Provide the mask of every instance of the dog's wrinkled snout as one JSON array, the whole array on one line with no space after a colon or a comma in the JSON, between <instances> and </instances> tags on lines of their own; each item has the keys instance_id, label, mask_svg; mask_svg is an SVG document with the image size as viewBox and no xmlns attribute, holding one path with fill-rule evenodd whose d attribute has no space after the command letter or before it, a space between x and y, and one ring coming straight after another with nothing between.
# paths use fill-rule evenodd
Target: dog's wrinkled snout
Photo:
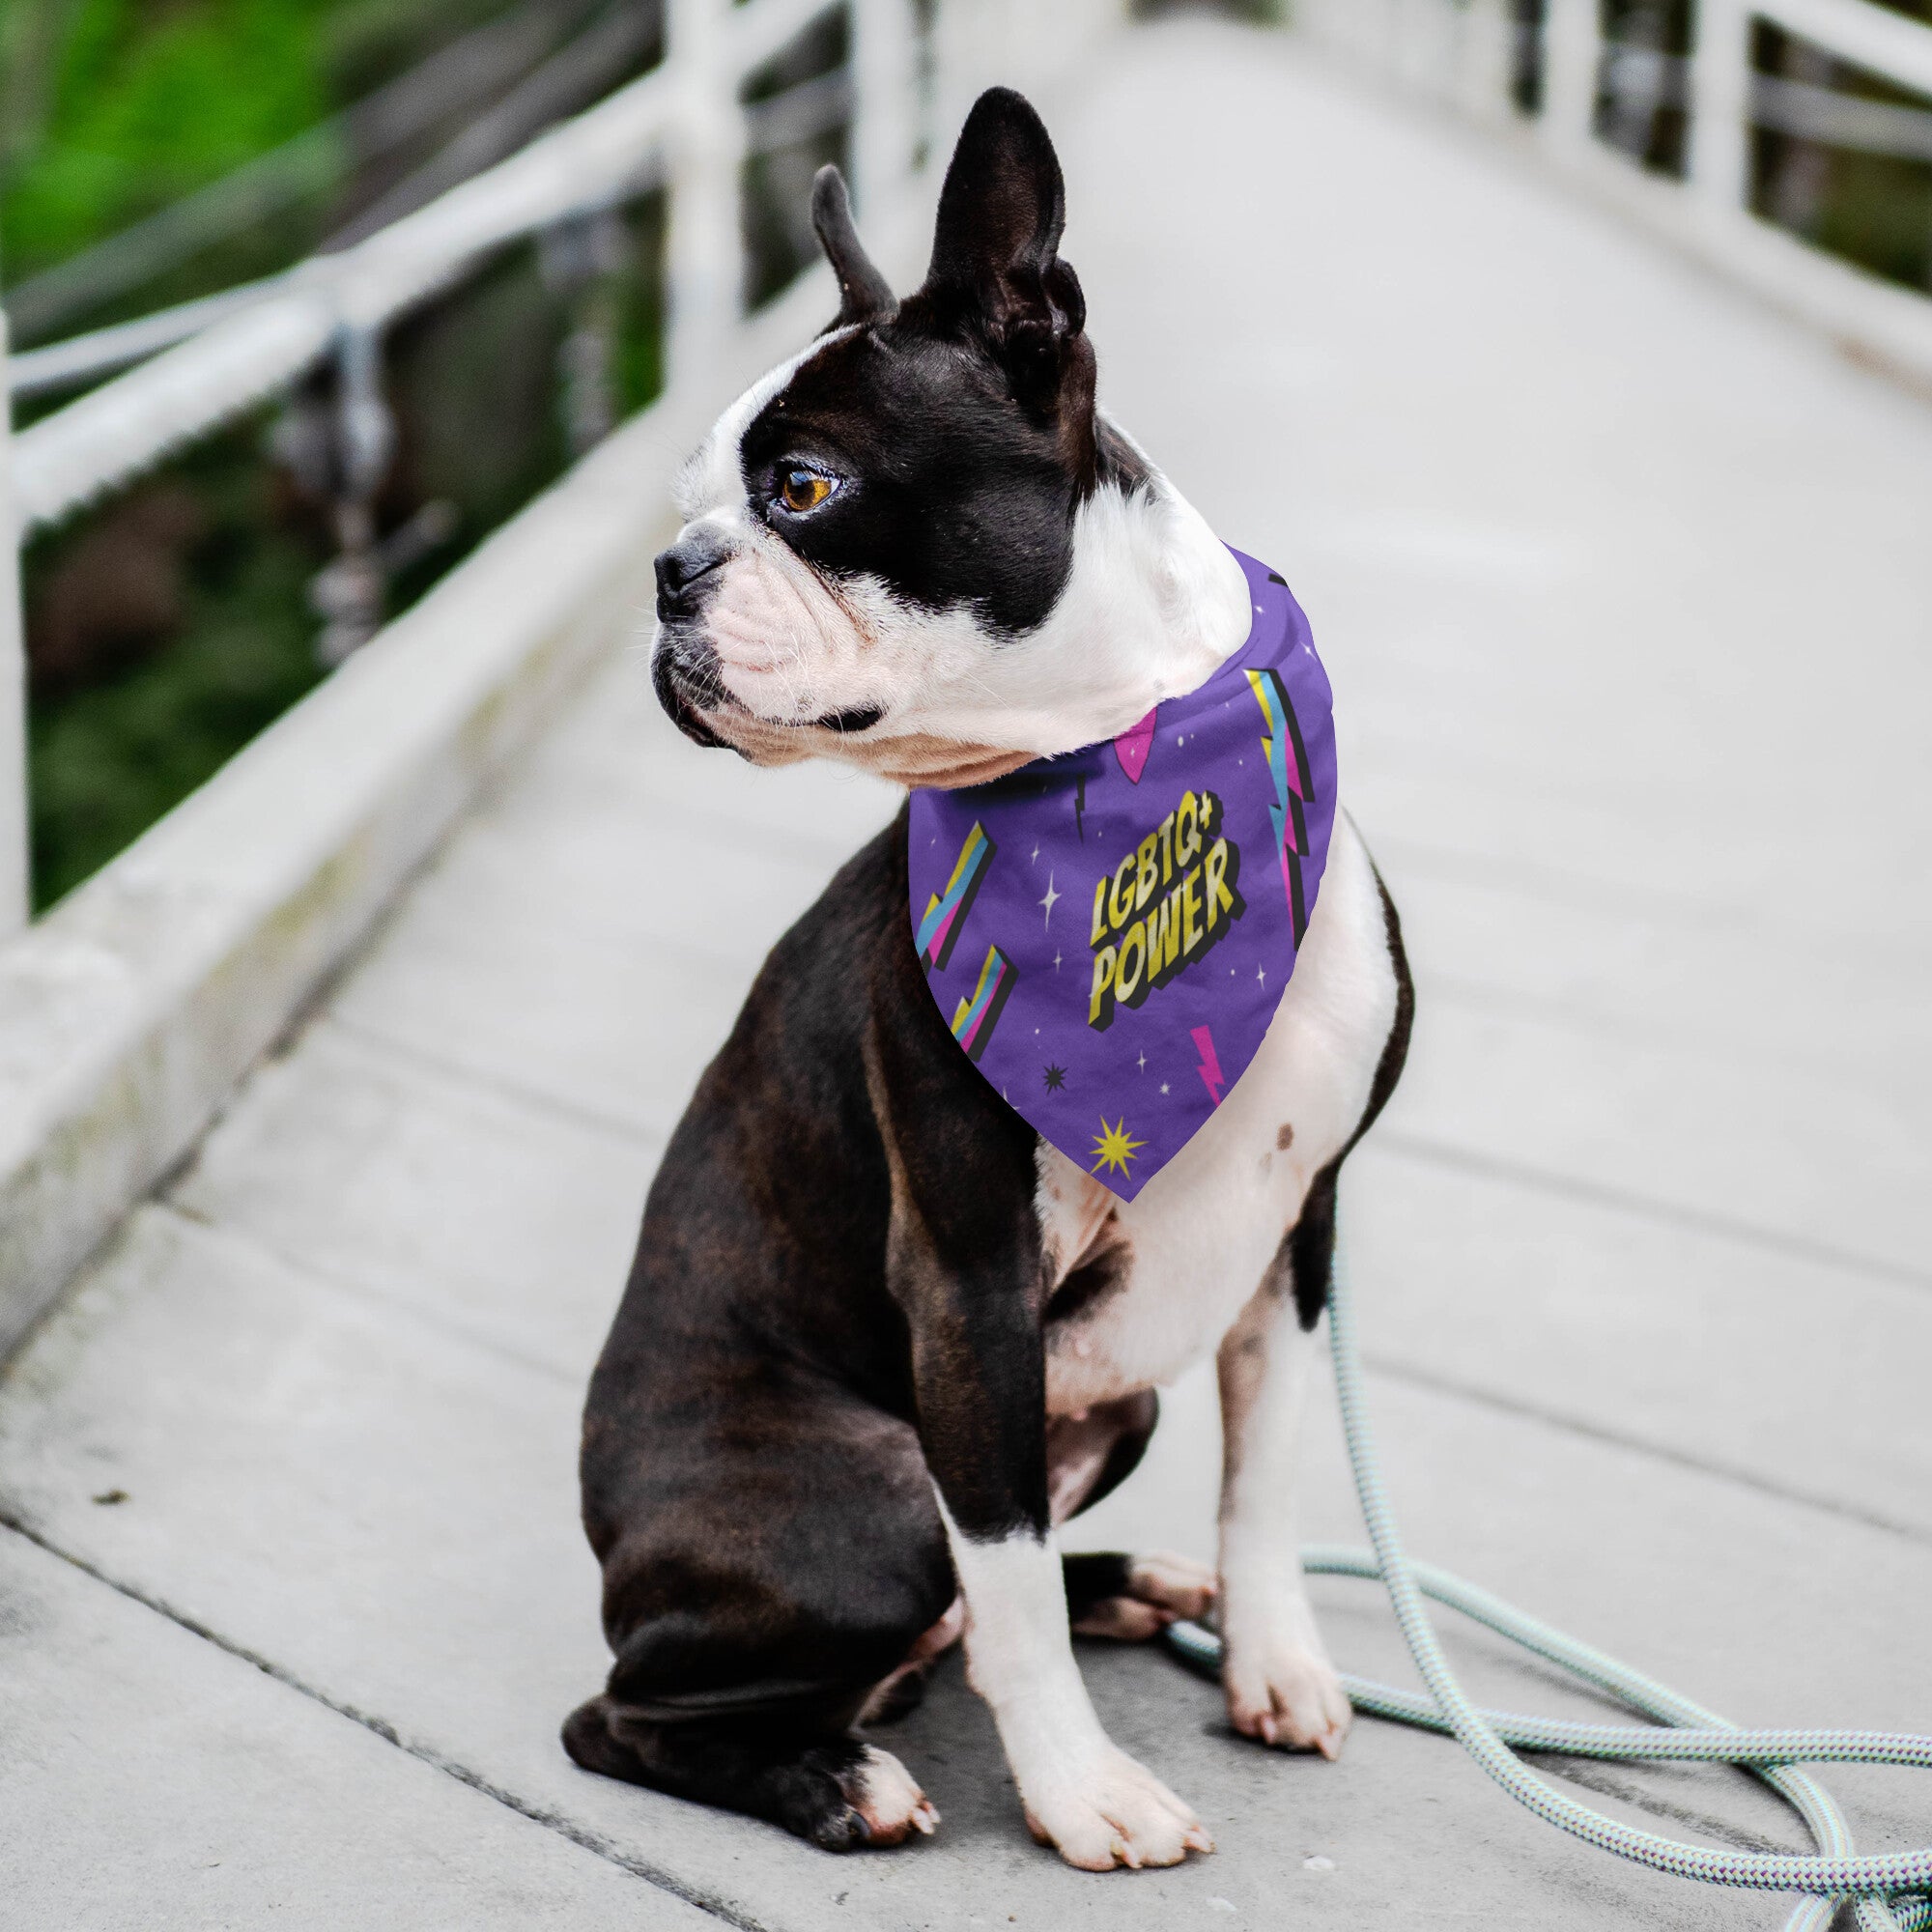
<instances>
[{"instance_id":1,"label":"dog's wrinkled snout","mask_svg":"<svg viewBox=\"0 0 1932 1932\"><path fill-rule=\"evenodd\" d=\"M712 534L700 531L688 534L656 556L657 614L662 622L695 616L716 582L716 574L729 554L728 546Z\"/></svg>"}]
</instances>

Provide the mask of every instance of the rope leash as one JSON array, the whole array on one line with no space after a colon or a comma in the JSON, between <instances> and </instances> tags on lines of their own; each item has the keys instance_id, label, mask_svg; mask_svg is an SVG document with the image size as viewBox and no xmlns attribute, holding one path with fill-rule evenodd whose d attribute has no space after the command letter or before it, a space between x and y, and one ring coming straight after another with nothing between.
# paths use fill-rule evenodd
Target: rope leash
<instances>
[{"instance_id":1,"label":"rope leash","mask_svg":"<svg viewBox=\"0 0 1932 1932\"><path fill-rule=\"evenodd\" d=\"M1332 1354L1350 1462L1374 1551L1313 1545L1302 1551L1307 1573L1381 1579L1428 1697L1346 1674L1341 1680L1355 1709L1456 1737L1488 1775L1535 1815L1585 1841L1653 1869L1730 1887L1806 1893L1786 1922L1785 1932L1825 1932L1840 1901L1851 1898L1861 1932L1923 1932L1932 1925L1932 1898L1909 1895L1932 1890L1932 1848L1877 1856L1858 1856L1849 1828L1833 1800L1799 1764L1850 1763L1932 1767L1932 1737L1843 1730L1743 1730L1656 1681L1453 1575L1405 1556L1368 1419L1351 1292L1338 1240L1329 1305ZM1797 1812L1818 1848L1815 1855L1762 1854L1700 1847L1630 1827L1555 1790L1515 1755L1511 1746L1600 1759L1722 1762L1748 1770ZM1424 1604L1426 1596L1446 1605L1656 1722L1633 1726L1577 1722L1479 1709L1470 1702L1447 1662ZM1169 1645L1190 1667L1218 1676L1221 1639L1197 1624L1180 1621L1165 1633Z\"/></svg>"}]
</instances>

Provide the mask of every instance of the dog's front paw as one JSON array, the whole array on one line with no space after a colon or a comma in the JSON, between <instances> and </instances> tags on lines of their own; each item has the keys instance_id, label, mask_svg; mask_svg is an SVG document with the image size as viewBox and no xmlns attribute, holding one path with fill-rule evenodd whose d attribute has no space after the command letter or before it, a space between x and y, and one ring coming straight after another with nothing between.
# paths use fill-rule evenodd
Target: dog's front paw
<instances>
[{"instance_id":1,"label":"dog's front paw","mask_svg":"<svg viewBox=\"0 0 1932 1932\"><path fill-rule=\"evenodd\" d=\"M1092 1871L1179 1864L1189 1851L1213 1852L1213 1840L1189 1806L1130 1756L1105 1742L1081 1766L1039 1780L1022 1791L1028 1828L1038 1842L1055 1846L1069 1864Z\"/></svg>"},{"instance_id":2,"label":"dog's front paw","mask_svg":"<svg viewBox=\"0 0 1932 1932\"><path fill-rule=\"evenodd\" d=\"M1230 1719L1236 1731L1271 1746L1316 1749L1330 1760L1338 1758L1352 1719L1352 1709L1333 1666L1318 1650L1285 1635L1244 1640L1231 1632L1224 1636L1223 1680Z\"/></svg>"},{"instance_id":3,"label":"dog's front paw","mask_svg":"<svg viewBox=\"0 0 1932 1932\"><path fill-rule=\"evenodd\" d=\"M939 1824L939 1815L905 1767L893 1755L869 1745L862 1747L857 1762L840 1768L833 1776L837 1796L805 1825L804 1833L825 1849L837 1851L895 1846L914 1833L930 1835Z\"/></svg>"}]
</instances>

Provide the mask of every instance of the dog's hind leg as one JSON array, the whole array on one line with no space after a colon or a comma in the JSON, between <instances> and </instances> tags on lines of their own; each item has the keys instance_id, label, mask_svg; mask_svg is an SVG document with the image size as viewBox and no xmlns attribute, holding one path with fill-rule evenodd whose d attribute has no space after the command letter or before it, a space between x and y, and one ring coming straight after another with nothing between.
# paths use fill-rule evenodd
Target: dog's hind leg
<instances>
[{"instance_id":1,"label":"dog's hind leg","mask_svg":"<svg viewBox=\"0 0 1932 1932\"><path fill-rule=\"evenodd\" d=\"M1121 1552L1083 1553L1062 1558L1070 1625L1076 1634L1124 1641L1146 1641L1178 1617L1199 1617L1210 1606L1217 1589L1212 1567L1158 1550L1134 1556ZM1158 1399L1151 1389L1066 1416L1050 1417L1047 1430L1049 1496L1056 1524L1096 1504L1126 1479L1141 1461L1158 1419Z\"/></svg>"},{"instance_id":2,"label":"dog's hind leg","mask_svg":"<svg viewBox=\"0 0 1932 1932\"><path fill-rule=\"evenodd\" d=\"M1170 1552L1156 1551L1134 1555L1111 1551L1068 1555L1063 1558L1070 1625L1075 1634L1128 1642L1147 1641L1178 1618L1198 1618L1208 1611L1216 1598L1216 1575L1210 1566Z\"/></svg>"},{"instance_id":3,"label":"dog's hind leg","mask_svg":"<svg viewBox=\"0 0 1932 1932\"><path fill-rule=\"evenodd\" d=\"M777 1725L766 1716L654 1720L604 1694L583 1703L565 1722L561 1736L568 1754L583 1769L768 1820L832 1852L895 1845L914 1833L931 1833L939 1816L899 1760L839 1728L820 1730Z\"/></svg>"}]
</instances>

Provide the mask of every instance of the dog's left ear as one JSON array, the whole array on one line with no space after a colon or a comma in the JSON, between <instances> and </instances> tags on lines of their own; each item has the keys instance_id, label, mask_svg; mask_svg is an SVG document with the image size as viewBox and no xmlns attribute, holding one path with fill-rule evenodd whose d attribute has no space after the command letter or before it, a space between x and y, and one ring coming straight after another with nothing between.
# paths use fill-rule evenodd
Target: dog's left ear
<instances>
[{"instance_id":1,"label":"dog's left ear","mask_svg":"<svg viewBox=\"0 0 1932 1932\"><path fill-rule=\"evenodd\" d=\"M1046 128L1031 104L1012 89L993 88L980 96L964 125L940 195L933 250L923 293L936 307L974 327L1006 369L1017 397L1036 408L1051 408L1071 361L1092 364L1084 339L1085 302L1076 274L1056 253L1065 223L1065 182Z\"/></svg>"},{"instance_id":2,"label":"dog's left ear","mask_svg":"<svg viewBox=\"0 0 1932 1932\"><path fill-rule=\"evenodd\" d=\"M836 165L821 166L814 179L810 207L813 225L821 246L836 274L840 294L840 308L832 327L865 323L891 311L895 304L891 287L867 255L856 231L845 182Z\"/></svg>"}]
</instances>

